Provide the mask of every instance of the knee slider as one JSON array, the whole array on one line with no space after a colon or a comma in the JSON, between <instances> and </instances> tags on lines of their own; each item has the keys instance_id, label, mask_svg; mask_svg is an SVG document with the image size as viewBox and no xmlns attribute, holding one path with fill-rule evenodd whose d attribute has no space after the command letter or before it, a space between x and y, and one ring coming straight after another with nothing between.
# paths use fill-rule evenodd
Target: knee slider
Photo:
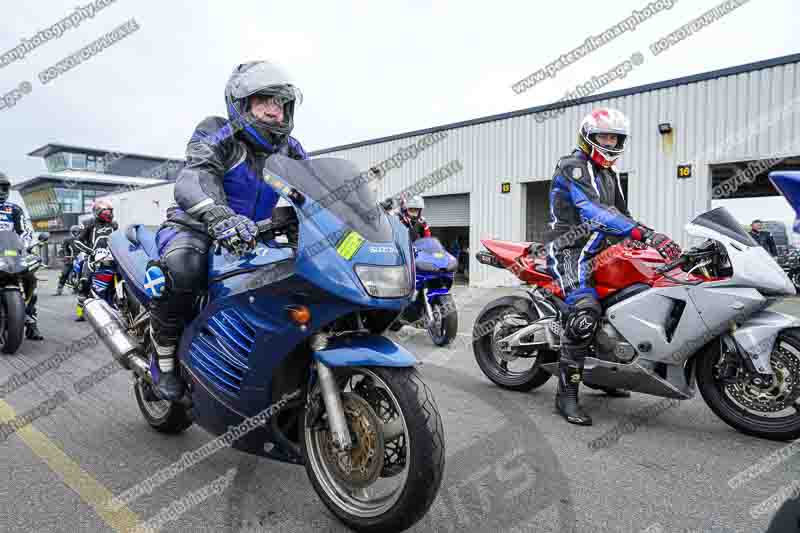
<instances>
[{"instance_id":1,"label":"knee slider","mask_svg":"<svg viewBox=\"0 0 800 533\"><path fill-rule=\"evenodd\" d=\"M573 311L567 319L565 327L565 335L572 340L586 340L591 338L595 333L602 310L600 304L592 298L582 298L575 303Z\"/></svg>"}]
</instances>

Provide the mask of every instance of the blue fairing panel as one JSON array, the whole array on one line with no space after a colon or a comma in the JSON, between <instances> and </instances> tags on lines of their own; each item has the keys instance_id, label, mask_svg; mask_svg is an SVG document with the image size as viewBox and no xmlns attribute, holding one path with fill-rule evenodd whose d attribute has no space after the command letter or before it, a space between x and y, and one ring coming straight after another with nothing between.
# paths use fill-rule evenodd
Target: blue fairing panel
<instances>
[{"instance_id":1,"label":"blue fairing panel","mask_svg":"<svg viewBox=\"0 0 800 533\"><path fill-rule=\"evenodd\" d=\"M411 367L417 364L417 359L403 347L384 337L375 335L351 337L338 342L323 350L314 352L314 358L331 367L357 366Z\"/></svg>"},{"instance_id":2,"label":"blue fairing panel","mask_svg":"<svg viewBox=\"0 0 800 533\"><path fill-rule=\"evenodd\" d=\"M150 300L144 288L146 266L150 258L144 247L140 245L136 245L130 242L122 230L117 230L111 234L111 250L117 264L117 269L127 283L129 288L140 302L145 303Z\"/></svg>"}]
</instances>

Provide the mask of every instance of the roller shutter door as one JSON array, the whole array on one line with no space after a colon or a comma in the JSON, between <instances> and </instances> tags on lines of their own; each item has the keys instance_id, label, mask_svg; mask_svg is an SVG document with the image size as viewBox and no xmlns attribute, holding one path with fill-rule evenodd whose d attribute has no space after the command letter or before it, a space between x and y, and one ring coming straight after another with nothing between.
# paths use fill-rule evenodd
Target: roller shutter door
<instances>
[{"instance_id":1,"label":"roller shutter door","mask_svg":"<svg viewBox=\"0 0 800 533\"><path fill-rule=\"evenodd\" d=\"M457 195L448 195L424 198L425 204L425 208L423 212L423 216L431 227L439 227L470 226L469 194L459 194Z\"/></svg>"}]
</instances>

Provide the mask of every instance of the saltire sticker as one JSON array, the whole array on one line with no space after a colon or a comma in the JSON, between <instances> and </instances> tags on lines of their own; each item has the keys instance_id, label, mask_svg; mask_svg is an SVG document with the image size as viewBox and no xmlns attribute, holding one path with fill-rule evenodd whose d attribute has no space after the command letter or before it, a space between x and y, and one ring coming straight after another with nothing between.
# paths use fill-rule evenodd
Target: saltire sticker
<instances>
[{"instance_id":1,"label":"saltire sticker","mask_svg":"<svg viewBox=\"0 0 800 533\"><path fill-rule=\"evenodd\" d=\"M145 272L145 289L147 294L152 298L157 298L163 295L165 283L165 278L162 270L156 266L152 266Z\"/></svg>"}]
</instances>

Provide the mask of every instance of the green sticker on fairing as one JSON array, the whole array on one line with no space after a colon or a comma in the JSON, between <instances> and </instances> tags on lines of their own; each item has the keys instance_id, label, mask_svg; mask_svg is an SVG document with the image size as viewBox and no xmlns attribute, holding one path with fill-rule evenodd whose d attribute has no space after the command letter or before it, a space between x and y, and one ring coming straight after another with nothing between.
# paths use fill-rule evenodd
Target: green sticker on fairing
<instances>
[{"instance_id":1,"label":"green sticker on fairing","mask_svg":"<svg viewBox=\"0 0 800 533\"><path fill-rule=\"evenodd\" d=\"M357 233L358 232L352 231L347 234L337 246L337 253L345 259L349 260L353 257L366 240Z\"/></svg>"}]
</instances>

